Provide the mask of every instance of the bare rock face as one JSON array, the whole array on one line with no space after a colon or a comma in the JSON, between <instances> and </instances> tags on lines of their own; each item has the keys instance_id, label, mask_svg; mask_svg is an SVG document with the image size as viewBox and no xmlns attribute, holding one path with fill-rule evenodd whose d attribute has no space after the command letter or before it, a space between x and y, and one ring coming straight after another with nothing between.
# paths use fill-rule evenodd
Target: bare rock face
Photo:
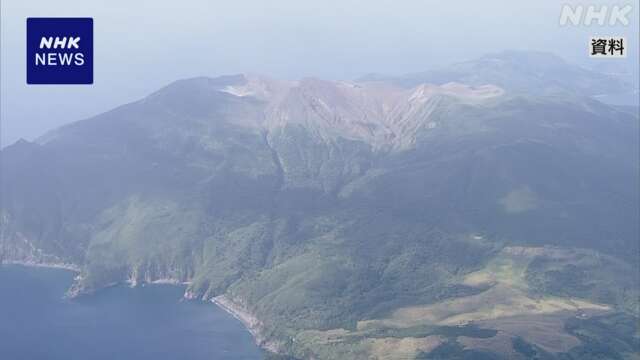
<instances>
[{"instance_id":1,"label":"bare rock face","mask_svg":"<svg viewBox=\"0 0 640 360\"><path fill-rule=\"evenodd\" d=\"M324 142L334 142L339 138L364 142L377 151L406 150L414 144L416 135L421 128L428 127L432 128L438 124L431 121L430 116L442 101L449 101L462 104L478 105L505 94L502 89L493 85L486 85L475 87L454 83L439 85L422 84L408 89L381 82L362 82L328 81L310 78L299 81L280 81L258 76L243 76L240 85L227 85L219 91L239 97L251 97L265 102L264 117L243 125L258 127L270 134L288 126L301 126L315 137Z\"/></svg>"}]
</instances>

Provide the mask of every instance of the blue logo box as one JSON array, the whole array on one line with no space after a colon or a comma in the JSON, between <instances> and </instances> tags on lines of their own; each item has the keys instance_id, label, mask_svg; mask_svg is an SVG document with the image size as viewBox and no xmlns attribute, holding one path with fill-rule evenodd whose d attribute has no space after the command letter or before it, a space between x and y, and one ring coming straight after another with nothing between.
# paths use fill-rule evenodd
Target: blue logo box
<instances>
[{"instance_id":1,"label":"blue logo box","mask_svg":"<svg viewBox=\"0 0 640 360\"><path fill-rule=\"evenodd\" d=\"M93 84L93 18L27 18L27 84Z\"/></svg>"}]
</instances>

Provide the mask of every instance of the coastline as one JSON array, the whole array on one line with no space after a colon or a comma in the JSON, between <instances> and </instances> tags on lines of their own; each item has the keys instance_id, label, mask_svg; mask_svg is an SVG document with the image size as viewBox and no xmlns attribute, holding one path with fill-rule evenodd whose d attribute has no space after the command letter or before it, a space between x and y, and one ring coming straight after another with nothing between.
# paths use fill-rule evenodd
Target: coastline
<instances>
[{"instance_id":1,"label":"coastline","mask_svg":"<svg viewBox=\"0 0 640 360\"><path fill-rule=\"evenodd\" d=\"M280 345L276 342L267 340L262 333L263 325L261 321L245 307L233 301L224 295L213 297L210 301L240 321L253 337L257 345L266 350L273 353L279 353Z\"/></svg>"},{"instance_id":2,"label":"coastline","mask_svg":"<svg viewBox=\"0 0 640 360\"><path fill-rule=\"evenodd\" d=\"M178 279L174 278L162 278L154 280L147 279L142 281L139 281L133 278L126 280L125 282L129 287L134 288L139 286L143 286L147 284L158 285L168 285L183 286L187 286L191 284L191 281L182 281Z\"/></svg>"},{"instance_id":3,"label":"coastline","mask_svg":"<svg viewBox=\"0 0 640 360\"><path fill-rule=\"evenodd\" d=\"M149 286L150 290L128 288L121 283L116 289L104 291L100 290L96 294L78 301L67 301L63 296L74 274L64 269L49 268L42 266L33 267L14 264L3 264L0 268L2 279L3 315L8 315L7 320L19 319L19 324L8 321L0 327L8 336L6 344L1 341L0 358L6 360L23 357L37 359L43 354L41 347L28 348L32 342L29 335L43 335L42 345L48 349L44 355L51 353L57 358L62 358L79 355L90 360L95 353L106 358L112 357L113 350L94 349L85 346L78 350L75 346L79 340L83 344L105 338L119 346L118 352L124 358L134 360L140 354L126 342L133 338L137 348L155 349L151 356L166 354L170 358L224 359L228 356L233 358L258 360L263 358L263 352L248 335L244 327L224 312L207 304L179 302L185 288L169 285ZM65 319L61 322L55 321L43 327L42 318L46 319ZM142 329L153 336L136 337ZM115 322L110 318L114 314L122 317ZM15 333L16 324L20 326Z\"/></svg>"},{"instance_id":4,"label":"coastline","mask_svg":"<svg viewBox=\"0 0 640 360\"><path fill-rule=\"evenodd\" d=\"M30 267L37 267L46 268L61 269L71 271L76 273L80 273L81 271L80 267L74 264L61 262L59 263L50 263L33 261L13 260L3 260L0 265L18 265Z\"/></svg>"},{"instance_id":5,"label":"coastline","mask_svg":"<svg viewBox=\"0 0 640 360\"><path fill-rule=\"evenodd\" d=\"M257 345L267 351L274 353L279 353L280 345L276 342L267 340L262 333L263 324L258 318L242 305L233 301L223 294L210 299L209 301L235 318L242 323L245 328L252 336ZM78 288L76 284L81 272L81 268L77 265L72 263L56 262L41 262L29 260L1 260L0 265L16 265L28 267L41 268L59 269L73 272L77 274L76 279L67 292L65 296L71 298L92 293L96 290L89 291ZM140 282L129 279L124 283L131 287L135 287L147 284L161 285L186 286L190 285L192 281L182 281L171 278L161 278L156 280ZM188 300L197 300L196 296L187 290L183 297ZM106 288L118 285L118 283L110 283L101 288ZM200 301L207 301L205 298Z\"/></svg>"}]
</instances>

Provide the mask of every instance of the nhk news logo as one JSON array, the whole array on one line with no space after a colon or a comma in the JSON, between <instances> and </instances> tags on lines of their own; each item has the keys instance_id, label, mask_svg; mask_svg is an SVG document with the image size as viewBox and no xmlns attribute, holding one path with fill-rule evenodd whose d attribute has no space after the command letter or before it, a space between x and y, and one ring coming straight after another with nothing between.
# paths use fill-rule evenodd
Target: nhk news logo
<instances>
[{"instance_id":1,"label":"nhk news logo","mask_svg":"<svg viewBox=\"0 0 640 360\"><path fill-rule=\"evenodd\" d=\"M93 18L27 18L27 84L93 84Z\"/></svg>"}]
</instances>

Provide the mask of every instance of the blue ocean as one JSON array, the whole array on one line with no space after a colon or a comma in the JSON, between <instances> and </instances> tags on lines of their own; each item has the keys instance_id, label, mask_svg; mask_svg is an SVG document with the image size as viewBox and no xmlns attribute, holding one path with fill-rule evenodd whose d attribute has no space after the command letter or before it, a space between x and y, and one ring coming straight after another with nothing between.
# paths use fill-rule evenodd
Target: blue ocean
<instances>
[{"instance_id":1,"label":"blue ocean","mask_svg":"<svg viewBox=\"0 0 640 360\"><path fill-rule=\"evenodd\" d=\"M110 360L217 359L234 359L253 360L262 358L261 350L255 345L251 336L239 321L221 309L210 303L182 300L183 287L168 285L150 285L134 288L123 286L108 288L91 295L71 300L62 298L71 284L75 274L66 270L6 265L0 267L0 360L36 360L40 359L81 360Z\"/></svg>"}]
</instances>

